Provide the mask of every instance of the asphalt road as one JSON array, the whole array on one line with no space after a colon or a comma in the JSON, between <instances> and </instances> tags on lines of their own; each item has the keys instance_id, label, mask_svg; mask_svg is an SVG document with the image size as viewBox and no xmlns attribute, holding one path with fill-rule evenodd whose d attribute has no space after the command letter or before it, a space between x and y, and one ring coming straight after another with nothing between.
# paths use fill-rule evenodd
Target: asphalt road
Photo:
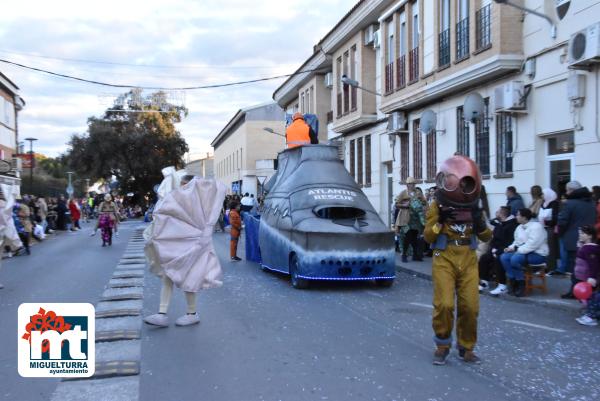
<instances>
[{"instance_id":1,"label":"asphalt road","mask_svg":"<svg viewBox=\"0 0 600 401\"><path fill-rule=\"evenodd\" d=\"M263 272L253 263L228 261L228 237L224 234L215 234L215 245L224 267L225 283L222 288L201 292L198 297L198 311L202 319L200 325L182 328L172 325L164 330L144 325L142 333L142 361L139 392L141 400L449 400L600 400L600 327L581 327L571 312L483 297L481 301L480 340L477 350L484 363L479 366L464 365L453 352L446 366L438 367L431 364L433 348L431 325L431 282L400 273L396 283L391 289L382 289L368 283L320 283L305 291L292 289L284 275ZM78 234L62 234L33 248L32 255L5 260L0 279L6 286L0 293L0 400L49 400L59 380L20 378L16 365L16 311L20 303L40 301L96 303L110 277L132 231L139 223L123 224L120 237L112 248L101 248L99 237L89 238L89 228ZM160 288L159 279L147 273L144 294L144 314L156 313ZM175 289L169 315L172 322L186 311L183 293Z\"/></svg>"},{"instance_id":2,"label":"asphalt road","mask_svg":"<svg viewBox=\"0 0 600 401\"><path fill-rule=\"evenodd\" d=\"M573 319L577 316L568 312L483 297L481 303L480 342L477 350L484 362L479 366L466 366L453 351L446 366L432 366L431 361L433 349L431 323L432 283L401 273L391 289L381 289L369 283L322 283L304 291L292 289L286 276L262 272L256 264L245 262L231 263L228 259L228 239L226 234L215 234L215 244L225 272L223 288L204 291L198 296L198 310L202 320L199 326L182 328L172 325L164 330L145 326L143 332L140 399L145 400L436 400L600 400L600 327L581 327ZM159 279L147 275L144 306L146 314L155 313L158 306ZM172 322L185 312L184 296L175 290L169 314Z\"/></svg>"},{"instance_id":3,"label":"asphalt road","mask_svg":"<svg viewBox=\"0 0 600 401\"><path fill-rule=\"evenodd\" d=\"M126 222L121 225L119 237L114 239L112 247L102 248L99 232L95 237L89 237L94 223L83 223L81 231L75 233L63 232L47 237L47 240L32 247L31 255L4 259L0 271L0 281L6 287L0 291L0 399L14 401L37 400L49 400L60 379L26 378L20 377L17 370L17 311L20 304L28 302L87 302L96 304L117 263L123 252L134 227L139 226L139 222Z\"/></svg>"}]
</instances>

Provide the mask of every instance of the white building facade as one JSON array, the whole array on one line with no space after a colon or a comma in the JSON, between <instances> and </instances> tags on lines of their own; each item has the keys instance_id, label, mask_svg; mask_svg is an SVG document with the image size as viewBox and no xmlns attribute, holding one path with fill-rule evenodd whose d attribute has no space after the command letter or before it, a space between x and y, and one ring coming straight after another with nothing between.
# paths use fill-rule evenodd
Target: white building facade
<instances>
[{"instance_id":1,"label":"white building facade","mask_svg":"<svg viewBox=\"0 0 600 401\"><path fill-rule=\"evenodd\" d=\"M577 180L589 187L600 184L597 174L600 169L600 83L599 79L600 41L600 0L521 0L520 5L549 16L555 27L542 18L490 0L402 0L390 1L364 0L358 2L315 47L313 55L298 69L318 72L296 74L276 90L273 96L280 106L291 111L299 107L305 85L323 85L329 89L314 100L315 113L327 116L327 131L319 134L321 141L343 142L343 161L384 221L391 223L392 199L403 189L406 178L413 176L423 190L433 186L438 167L447 158L458 152L473 158L480 165L492 215L505 201L506 186L515 186L528 203L530 186L552 187L560 194L569 180ZM479 97L483 102L482 114L471 122L466 97ZM424 133L420 122L425 111L436 116L436 128ZM357 81L364 90L341 84L342 74ZM586 40L574 39L579 32Z\"/></svg>"},{"instance_id":2,"label":"white building facade","mask_svg":"<svg viewBox=\"0 0 600 401\"><path fill-rule=\"evenodd\" d=\"M262 184L264 184L265 176L270 177L275 173L273 160L277 158L278 153L285 148L285 117L284 112L276 103L268 103L240 109L215 138L211 144L214 149L214 174L215 178L225 183L229 189L229 193L236 194L250 193L256 196L260 194ZM265 159L271 160L269 169Z\"/></svg>"}]
</instances>

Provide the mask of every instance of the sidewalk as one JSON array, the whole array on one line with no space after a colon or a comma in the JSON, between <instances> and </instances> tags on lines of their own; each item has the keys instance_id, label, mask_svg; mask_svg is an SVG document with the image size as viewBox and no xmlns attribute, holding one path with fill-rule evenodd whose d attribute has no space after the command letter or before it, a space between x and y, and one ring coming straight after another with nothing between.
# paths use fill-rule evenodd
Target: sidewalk
<instances>
[{"instance_id":1,"label":"sidewalk","mask_svg":"<svg viewBox=\"0 0 600 401\"><path fill-rule=\"evenodd\" d=\"M537 304L542 306L574 311L578 311L584 306L576 300L565 300L560 298L560 295L566 293L570 286L570 278L566 277L560 278L555 278L547 276L546 279L547 293L543 294L540 290L533 290L529 296L519 298L508 295L501 295L503 299L515 302ZM432 267L432 258L425 257L423 262L412 262L402 263L400 253L396 253L396 270L402 272L409 274L431 281ZM494 299L496 298L488 294L488 290L481 293Z\"/></svg>"}]
</instances>

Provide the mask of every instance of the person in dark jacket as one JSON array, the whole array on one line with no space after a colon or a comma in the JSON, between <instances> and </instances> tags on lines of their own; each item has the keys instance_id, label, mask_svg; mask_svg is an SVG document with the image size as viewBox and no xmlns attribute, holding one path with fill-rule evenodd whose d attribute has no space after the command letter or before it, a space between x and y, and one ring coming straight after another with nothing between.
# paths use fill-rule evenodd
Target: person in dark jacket
<instances>
[{"instance_id":1,"label":"person in dark jacket","mask_svg":"<svg viewBox=\"0 0 600 401\"><path fill-rule=\"evenodd\" d=\"M514 186L508 186L505 193L507 198L507 205L510 209L511 215L515 216L520 209L525 208L525 205L522 198L520 194L518 194Z\"/></svg>"},{"instance_id":2,"label":"person in dark jacket","mask_svg":"<svg viewBox=\"0 0 600 401\"><path fill-rule=\"evenodd\" d=\"M68 218L67 213L69 210L66 202L64 196L61 195L57 203L57 229L59 230L63 230L63 231L67 229Z\"/></svg>"},{"instance_id":3,"label":"person in dark jacket","mask_svg":"<svg viewBox=\"0 0 600 401\"><path fill-rule=\"evenodd\" d=\"M577 249L578 231L580 227L587 225L593 226L596 221L596 209L589 190L587 187L583 187L578 181L572 181L566 184L566 200L563 204L559 212L557 221L559 238L563 242L563 246L567 257L567 264L565 267L561 266L549 275L556 276L564 275L567 272L572 273L575 263L575 258Z\"/></svg>"},{"instance_id":4,"label":"person in dark jacket","mask_svg":"<svg viewBox=\"0 0 600 401\"><path fill-rule=\"evenodd\" d=\"M492 239L489 245L488 251L481 256L478 263L479 267L480 285L480 291L489 288L489 282L494 274L499 285L489 294L498 295L508 292L506 284L506 275L503 267L500 261L500 257L503 252L514 240L514 232L519 224L515 217L510 214L510 209L506 206L501 206L496 213L496 218L490 221L490 225L494 226Z\"/></svg>"}]
</instances>

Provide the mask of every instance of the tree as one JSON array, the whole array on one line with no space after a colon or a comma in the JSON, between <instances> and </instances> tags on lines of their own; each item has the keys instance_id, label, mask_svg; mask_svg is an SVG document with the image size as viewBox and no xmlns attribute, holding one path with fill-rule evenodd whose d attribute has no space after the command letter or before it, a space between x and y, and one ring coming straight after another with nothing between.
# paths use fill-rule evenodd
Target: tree
<instances>
[{"instance_id":1,"label":"tree","mask_svg":"<svg viewBox=\"0 0 600 401\"><path fill-rule=\"evenodd\" d=\"M102 118L89 117L87 132L80 135L76 134L71 137L66 158L71 169L77 171L93 180L103 179L108 182L114 176L117 180L121 189L127 192L136 192L144 195L152 192L153 187L162 180L161 169L167 166L183 167L183 156L188 150L187 144L175 127L187 113L186 107L169 105L166 101L166 95L160 91L145 99L141 99L141 90L132 90L118 98L113 108L106 110Z\"/></svg>"}]
</instances>

